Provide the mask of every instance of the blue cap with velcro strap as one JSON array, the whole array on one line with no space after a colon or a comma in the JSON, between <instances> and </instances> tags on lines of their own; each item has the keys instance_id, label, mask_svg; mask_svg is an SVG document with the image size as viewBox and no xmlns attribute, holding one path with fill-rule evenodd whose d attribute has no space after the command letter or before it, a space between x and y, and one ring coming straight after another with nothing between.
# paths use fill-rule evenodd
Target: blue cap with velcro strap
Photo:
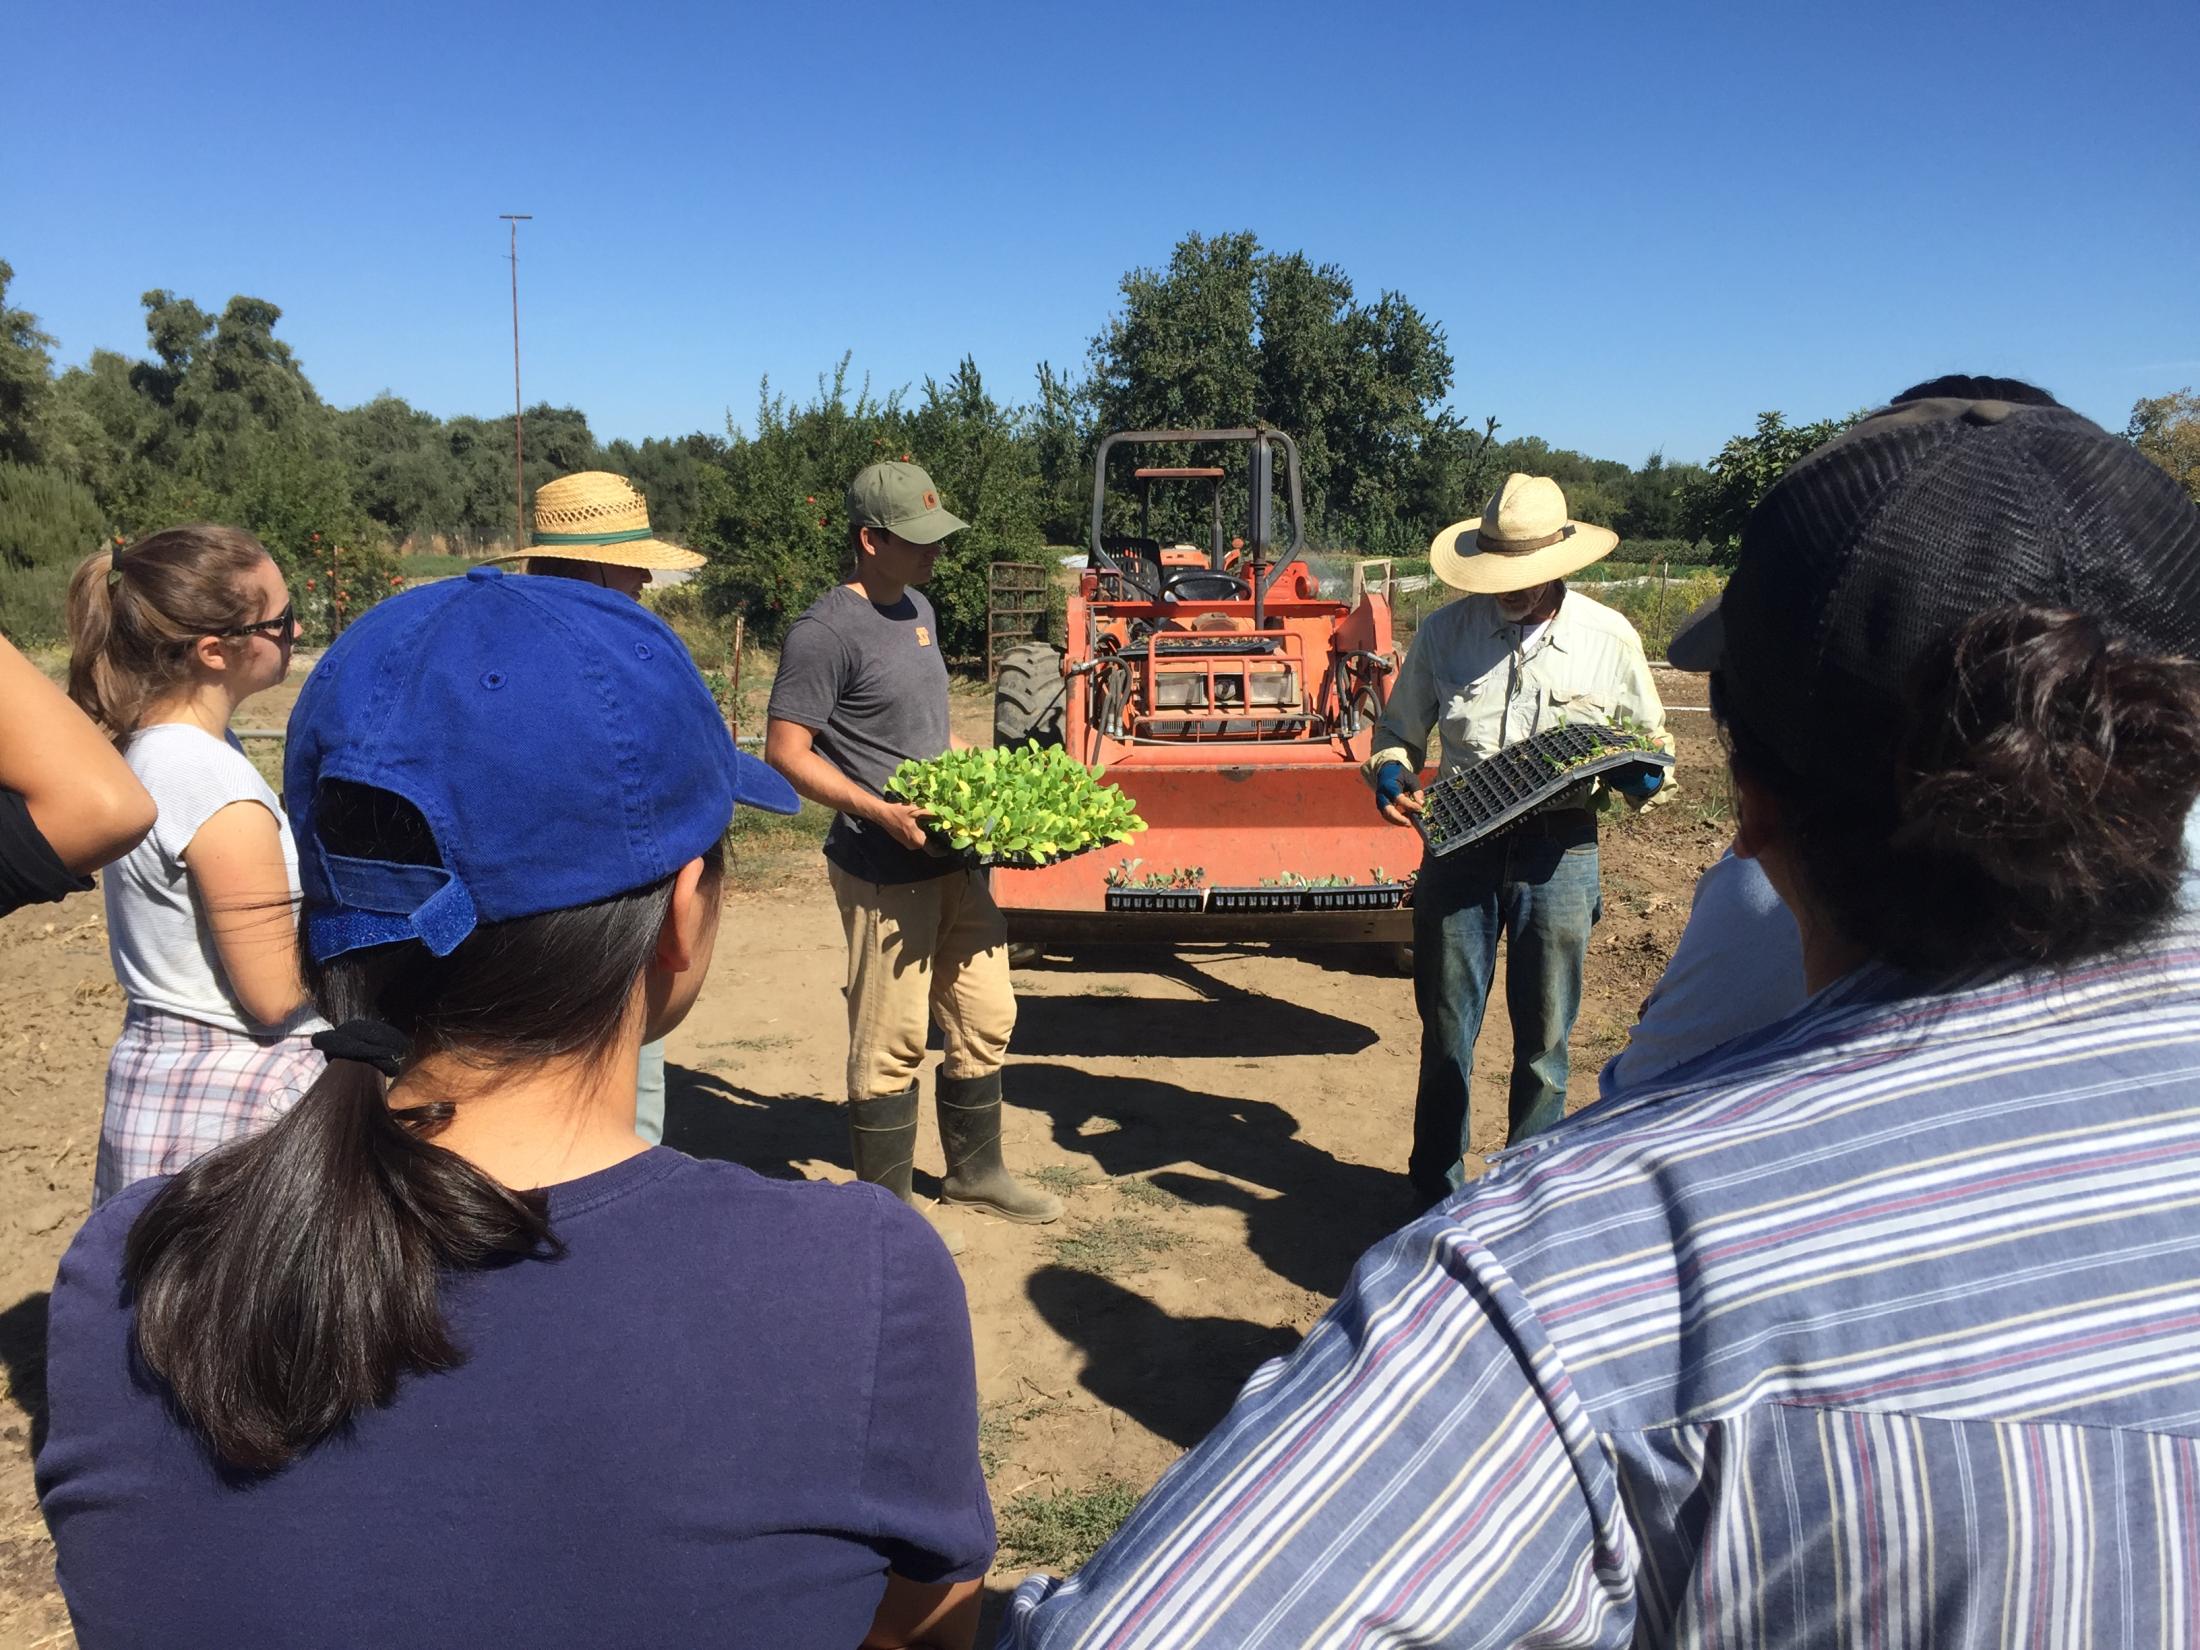
<instances>
[{"instance_id":1,"label":"blue cap with velcro strap","mask_svg":"<svg viewBox=\"0 0 2200 1650\"><path fill-rule=\"evenodd\" d=\"M317 961L369 946L416 940L446 956L478 925L583 905L659 883L721 839L737 802L791 814L800 803L779 774L738 751L685 646L661 621L627 596L573 580L509 575L488 567L396 595L370 609L335 642L309 677L287 727L284 798L297 842L307 945ZM389 792L411 804L428 824L440 865L356 859L329 851L315 825L321 786L334 779Z\"/></svg>"}]
</instances>

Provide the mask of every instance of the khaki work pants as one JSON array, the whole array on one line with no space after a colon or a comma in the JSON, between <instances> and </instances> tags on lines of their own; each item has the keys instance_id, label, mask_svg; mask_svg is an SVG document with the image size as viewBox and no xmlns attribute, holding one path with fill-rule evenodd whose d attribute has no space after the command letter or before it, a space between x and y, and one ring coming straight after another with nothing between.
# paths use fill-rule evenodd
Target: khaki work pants
<instances>
[{"instance_id":1,"label":"khaki work pants","mask_svg":"<svg viewBox=\"0 0 2200 1650\"><path fill-rule=\"evenodd\" d=\"M988 1076L1003 1066L1016 1015L1006 944L1006 924L980 872L959 871L914 884L880 885L857 878L827 862L848 945L846 993L850 1032L847 1078L849 1099L859 1102L904 1092L915 1083L926 1052L929 1020L936 1017L944 1034L944 1075L960 1079Z\"/></svg>"}]
</instances>

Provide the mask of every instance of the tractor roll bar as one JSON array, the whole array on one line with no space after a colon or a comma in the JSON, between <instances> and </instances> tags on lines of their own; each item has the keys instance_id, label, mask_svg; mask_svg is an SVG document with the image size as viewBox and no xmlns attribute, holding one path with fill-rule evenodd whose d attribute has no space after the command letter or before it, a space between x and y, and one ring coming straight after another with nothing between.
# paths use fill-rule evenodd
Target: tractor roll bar
<instances>
[{"instance_id":1,"label":"tractor roll bar","mask_svg":"<svg viewBox=\"0 0 2200 1650\"><path fill-rule=\"evenodd\" d=\"M1247 580L1252 588L1256 627L1264 621L1265 598L1286 565L1303 553L1303 516L1299 459L1294 440L1284 432L1263 426L1222 429L1123 431L1104 436L1096 450L1089 561L1095 568L1121 576L1126 570L1103 546L1103 522L1107 485L1106 461L1115 446L1175 443L1250 442L1253 446L1249 492L1250 564L1255 570L1272 547L1269 512L1273 488L1273 446L1280 445L1285 455L1289 541L1282 556L1271 556L1266 578Z\"/></svg>"}]
</instances>

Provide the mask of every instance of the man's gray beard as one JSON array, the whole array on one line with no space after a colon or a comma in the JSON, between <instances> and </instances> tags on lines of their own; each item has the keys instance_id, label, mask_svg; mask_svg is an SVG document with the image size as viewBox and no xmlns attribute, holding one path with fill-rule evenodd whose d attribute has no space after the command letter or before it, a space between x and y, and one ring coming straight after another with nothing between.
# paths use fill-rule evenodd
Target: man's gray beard
<instances>
[{"instance_id":1,"label":"man's gray beard","mask_svg":"<svg viewBox=\"0 0 2200 1650\"><path fill-rule=\"evenodd\" d=\"M1542 592L1539 588L1527 592L1499 594L1494 598L1501 617L1507 622L1516 624L1522 622L1541 600Z\"/></svg>"}]
</instances>

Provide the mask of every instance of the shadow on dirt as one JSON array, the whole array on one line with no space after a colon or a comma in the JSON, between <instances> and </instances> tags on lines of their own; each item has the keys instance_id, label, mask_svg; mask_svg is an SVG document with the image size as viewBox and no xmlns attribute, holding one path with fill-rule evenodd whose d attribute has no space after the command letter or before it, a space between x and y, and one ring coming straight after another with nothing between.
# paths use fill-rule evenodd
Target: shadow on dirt
<instances>
[{"instance_id":1,"label":"shadow on dirt","mask_svg":"<svg viewBox=\"0 0 2200 1650\"><path fill-rule=\"evenodd\" d=\"M1196 1444L1226 1413L1247 1376L1269 1359L1288 1353L1300 1340L1296 1331L1221 1317L1176 1318L1119 1283L1082 1271L1048 1265L1028 1279L1027 1294L1048 1325L1079 1348L1085 1360L1080 1382L1095 1398L1184 1449Z\"/></svg>"},{"instance_id":2,"label":"shadow on dirt","mask_svg":"<svg viewBox=\"0 0 2200 1650\"><path fill-rule=\"evenodd\" d=\"M846 1125L839 1108L812 1094L760 1094L714 1072L668 1063L664 1144L692 1156L734 1162L773 1178L805 1179L799 1164L815 1159L841 1162L847 1155Z\"/></svg>"},{"instance_id":3,"label":"shadow on dirt","mask_svg":"<svg viewBox=\"0 0 2200 1650\"><path fill-rule=\"evenodd\" d=\"M1188 1202L1237 1208L1245 1215L1249 1248L1277 1275L1316 1294L1335 1296L1363 1250L1407 1221L1414 1212L1403 1174L1339 1160L1300 1137L1296 1120L1283 1107L1254 1099L1208 1094L1152 1079L1095 1075L1061 1064L1011 1064L1006 1076L1006 1098L1049 1117L1057 1144L1068 1152L1090 1154L1109 1176L1142 1175ZM1188 1162L1229 1179L1217 1180L1181 1170Z\"/></svg>"},{"instance_id":4,"label":"shadow on dirt","mask_svg":"<svg viewBox=\"0 0 2200 1650\"><path fill-rule=\"evenodd\" d=\"M4 1368L10 1394L30 1420L29 1452L34 1456L42 1446L49 1421L46 1384L48 1293L42 1290L28 1296L0 1313L0 1368Z\"/></svg>"},{"instance_id":5,"label":"shadow on dirt","mask_svg":"<svg viewBox=\"0 0 2200 1650\"><path fill-rule=\"evenodd\" d=\"M1018 1056L1101 1057L1129 1052L1167 1058L1261 1058L1289 1055L1351 1054L1380 1040L1369 1026L1307 1005L1246 990L1212 975L1187 958L1165 951L1140 948L1113 954L1105 965L1112 970L1148 973L1179 982L1198 994L1197 1000L1095 994L1020 997L1012 1050ZM1045 972L1081 973L1075 965L1048 962L1037 965Z\"/></svg>"}]
</instances>

